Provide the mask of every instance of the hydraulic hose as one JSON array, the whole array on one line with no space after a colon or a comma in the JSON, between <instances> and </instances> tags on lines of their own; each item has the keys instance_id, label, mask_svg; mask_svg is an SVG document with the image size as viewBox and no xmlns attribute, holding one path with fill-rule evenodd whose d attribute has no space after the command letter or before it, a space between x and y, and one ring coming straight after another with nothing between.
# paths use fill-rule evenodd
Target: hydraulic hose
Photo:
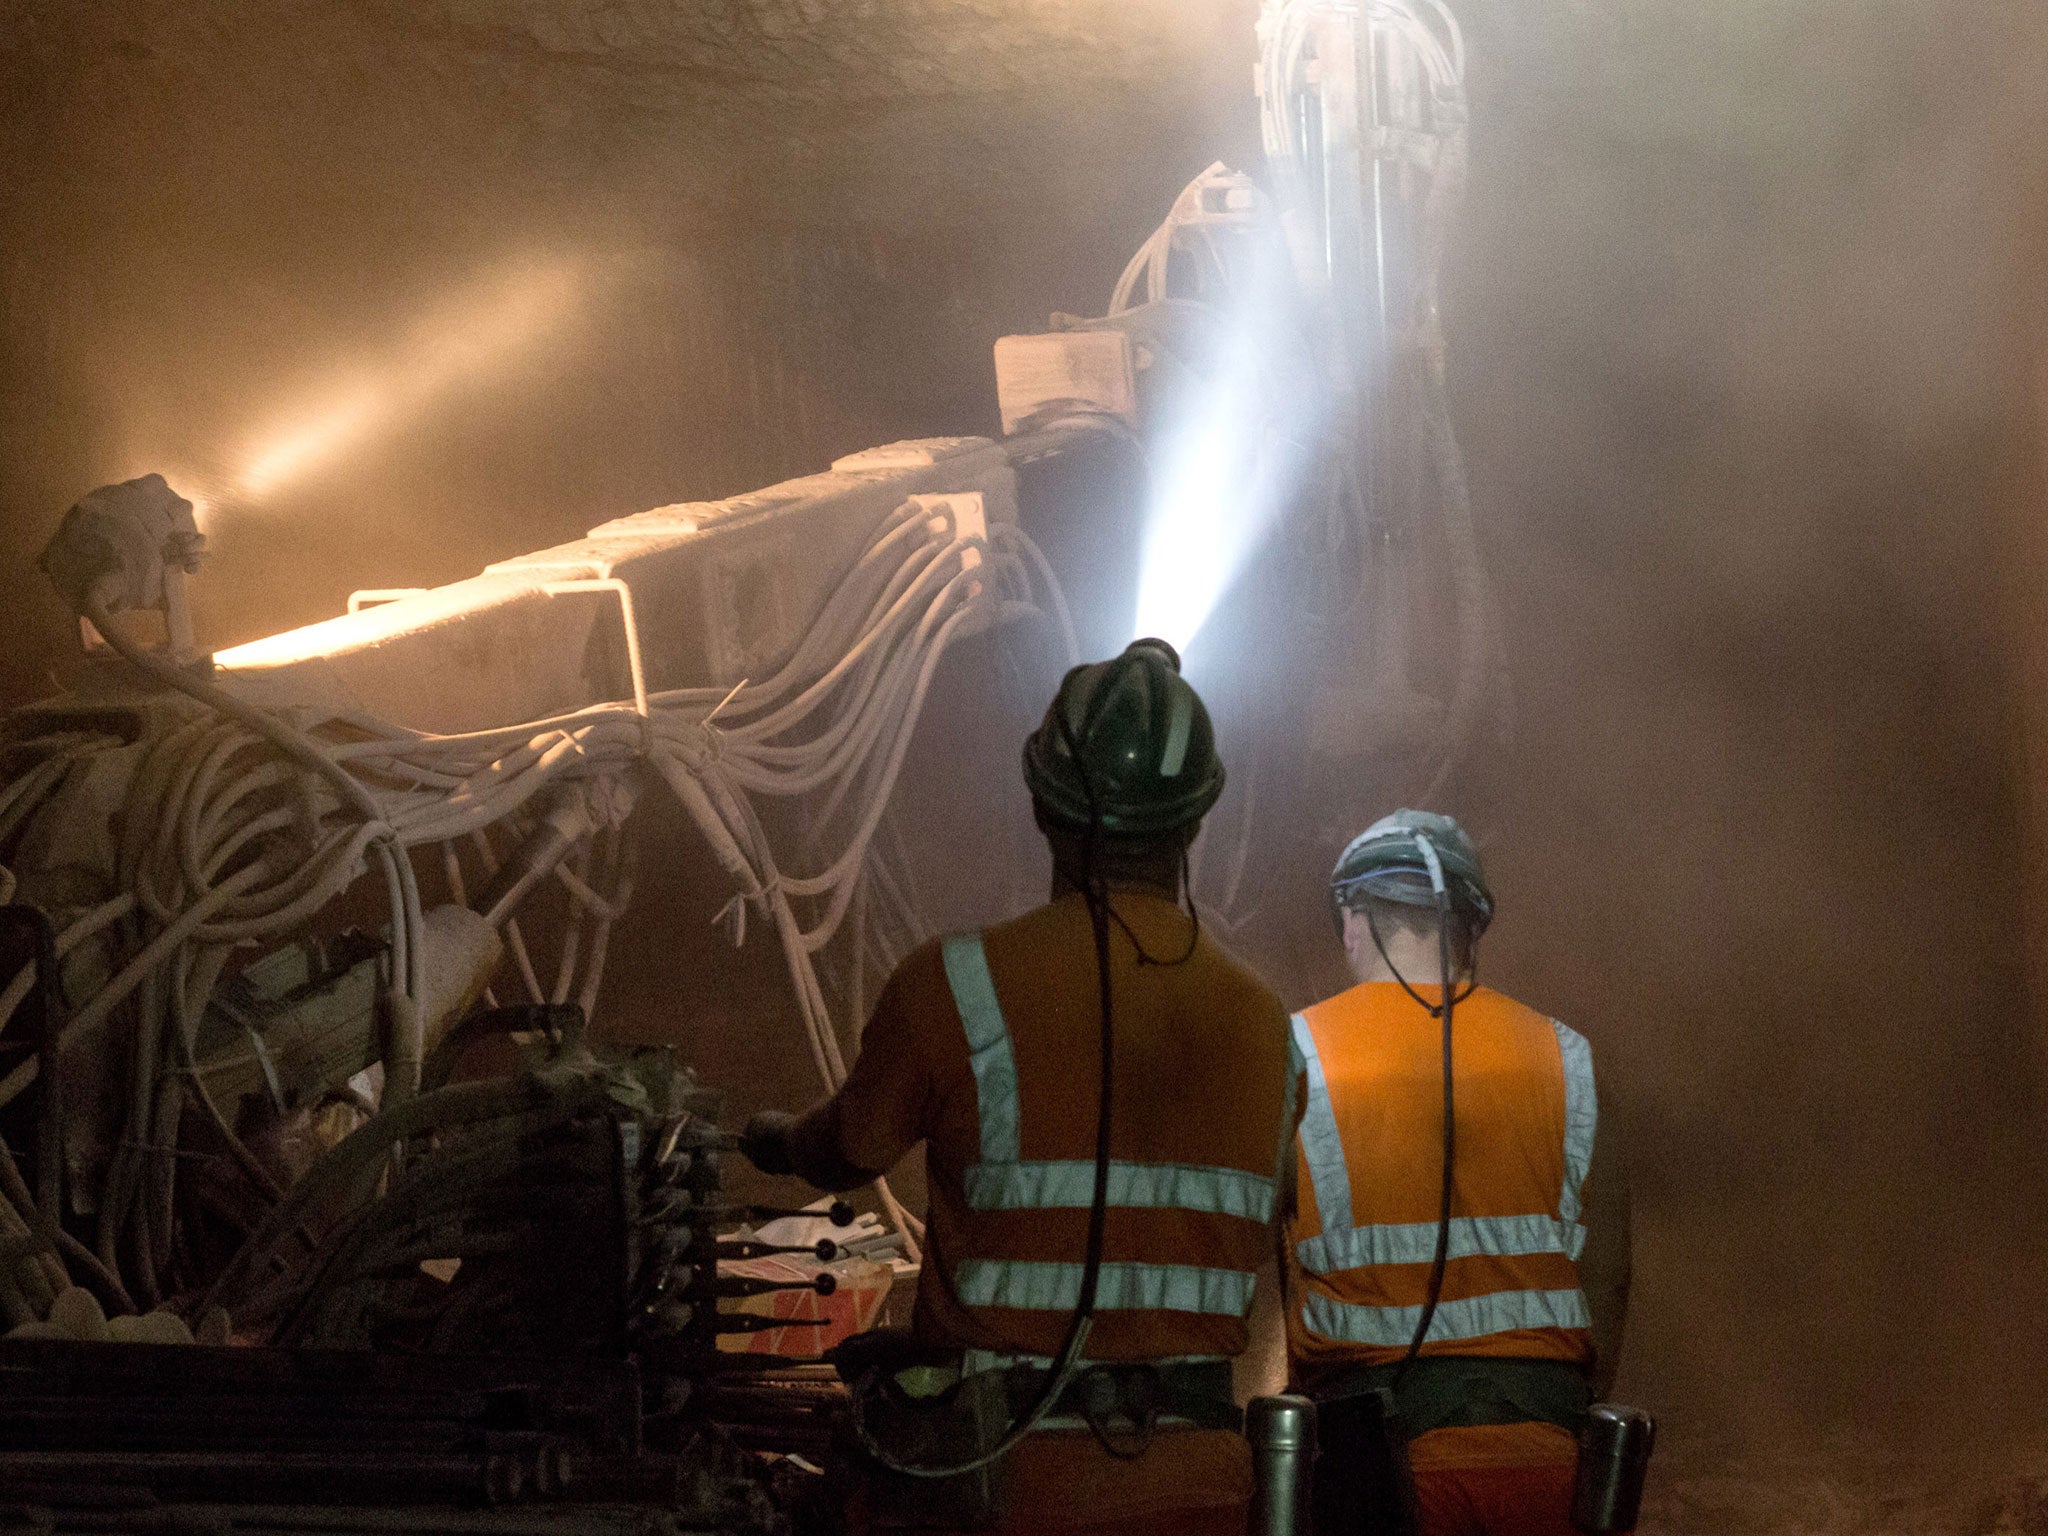
<instances>
[{"instance_id":1,"label":"hydraulic hose","mask_svg":"<svg viewBox=\"0 0 2048 1536\"><path fill-rule=\"evenodd\" d=\"M107 1304L120 1312L133 1313L139 1310L117 1275L105 1266L96 1253L51 1219L37 1210L35 1198L21 1173L11 1148L0 1140L0 1194L30 1220L35 1233L53 1246L60 1260L78 1265Z\"/></svg>"},{"instance_id":2,"label":"hydraulic hose","mask_svg":"<svg viewBox=\"0 0 2048 1536\"><path fill-rule=\"evenodd\" d=\"M33 985L39 1002L41 1037L36 1044L43 1098L36 1150L37 1189L26 1215L39 1214L46 1222L59 1223L62 1213L62 1153L64 1137L63 1110L55 1070L55 1053L62 1022L59 1016L61 997L58 968L59 941L48 915L40 907L22 904L0 907L0 922L28 929L36 947L28 964L33 967ZM0 1025L12 1011L11 1006L0 1012Z\"/></svg>"},{"instance_id":3,"label":"hydraulic hose","mask_svg":"<svg viewBox=\"0 0 2048 1536\"><path fill-rule=\"evenodd\" d=\"M483 847L572 781L620 774L650 757L784 951L813 1054L828 1086L844 1077L845 1061L813 957L842 929L940 659L957 639L1010 617L1049 612L1072 652L1071 621L1045 559L1021 532L999 522L982 541L944 530L928 515L906 509L884 519L786 663L738 688L679 689L650 695L648 714L609 703L491 729L436 736L343 709L312 721L259 703L150 651L123 629L111 585L81 592L77 603L131 668L202 707L146 733L116 835L114 896L54 934L56 959L133 915L140 921L109 946L112 976L61 1018L68 1036L101 1027L121 1008L143 1015L117 1178L96 1195L134 1259L121 1278L141 1297L169 1254L173 1160L165 1137L186 1092L221 1130L233 1107L207 1103L207 1082L192 1077L193 1033L207 1009L219 951L286 939L361 880L391 911L386 1116L417 1090L427 947L411 847L439 842L444 869L461 838ZM240 1256L220 1295L266 1291L308 1235L363 1189L361 1173L350 1187L297 1192L277 1208L280 1226ZM584 928L573 961L543 984L514 918L504 927L521 982L537 1000L561 992L593 1001L615 896L599 900L579 875L568 883ZM112 744L96 732L47 737L44 758L0 787L0 841L61 782L72 761ZM761 819L764 801L813 797L819 870L784 873ZM48 967L0 978L0 1029ZM257 1196L278 1197L275 1177L228 1139ZM33 1057L0 1083L1 1104L47 1073ZM915 1259L918 1224L884 1188L882 1198Z\"/></svg>"},{"instance_id":4,"label":"hydraulic hose","mask_svg":"<svg viewBox=\"0 0 2048 1536\"><path fill-rule=\"evenodd\" d=\"M417 930L410 927L418 903L410 862L393 850L392 835L376 796L318 744L274 715L153 655L130 639L110 617L107 601L97 589L85 601L86 616L112 647L134 667L244 726L331 787L344 804L359 815L365 827L379 828L382 835L373 850L385 866L393 900L394 991L416 1000L421 990L420 957L412 952Z\"/></svg>"},{"instance_id":5,"label":"hydraulic hose","mask_svg":"<svg viewBox=\"0 0 2048 1536\"><path fill-rule=\"evenodd\" d=\"M346 1194L381 1165L389 1152L408 1138L428 1130L444 1130L542 1110L560 1119L603 1097L606 1084L595 1078L548 1079L530 1076L506 1082L496 1080L455 1084L383 1112L343 1139L274 1209L213 1284L197 1310L201 1313L232 1298L254 1277L257 1267L325 1201Z\"/></svg>"}]
</instances>

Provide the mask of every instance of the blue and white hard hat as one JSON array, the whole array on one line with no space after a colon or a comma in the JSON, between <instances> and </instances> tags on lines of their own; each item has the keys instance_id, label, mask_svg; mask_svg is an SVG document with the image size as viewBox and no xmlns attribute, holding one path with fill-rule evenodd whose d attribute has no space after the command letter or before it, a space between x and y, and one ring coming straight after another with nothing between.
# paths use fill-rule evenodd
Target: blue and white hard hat
<instances>
[{"instance_id":1,"label":"blue and white hard hat","mask_svg":"<svg viewBox=\"0 0 2048 1536\"><path fill-rule=\"evenodd\" d=\"M1341 933L1344 911L1364 896L1420 907L1436 907L1438 879L1475 940L1492 921L1494 904L1477 851L1468 835L1454 819L1441 814L1403 809L1379 820L1347 845L1330 875L1332 911Z\"/></svg>"}]
</instances>

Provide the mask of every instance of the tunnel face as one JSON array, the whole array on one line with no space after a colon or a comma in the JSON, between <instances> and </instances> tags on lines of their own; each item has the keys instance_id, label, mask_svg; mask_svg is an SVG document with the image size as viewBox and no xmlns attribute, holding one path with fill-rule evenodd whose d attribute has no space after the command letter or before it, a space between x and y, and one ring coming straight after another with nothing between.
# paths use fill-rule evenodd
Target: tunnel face
<instances>
[{"instance_id":1,"label":"tunnel face","mask_svg":"<svg viewBox=\"0 0 2048 1536\"><path fill-rule=\"evenodd\" d=\"M1455 808L1478 832L1502 905L1482 974L1595 1041L1605 1122L1626 1137L1636 1186L1638 1283L1622 1390L1666 1415L1674 1468L1764 1467L1748 1495L1709 1481L1670 1528L1792 1529L1817 1479L1878 1502L1886 1458L2023 1473L2039 1462L2040 1308L2042 593L2038 332L2048 39L2019 5L1484 3L1457 6L1471 39L1472 185L1445 271L1451 409L1467 454L1508 703L1454 784ZM1257 157L1251 5L1238 0L725 0L699 5L509 0L305 3L234 14L189 0L8 7L0 55L0 607L10 615L0 694L11 705L50 693L73 640L32 561L63 508L93 485L158 468L202 501L214 559L197 588L202 638L219 646L334 613L352 588L436 584L650 505L738 493L890 438L994 431L993 339L1101 306L1120 266L1195 171ZM730 955L705 926L725 896L676 825L654 825L644 902L607 993L610 1030L675 1043L744 1110L813 1096L773 953ZM1248 955L1296 1007L1341 984L1315 865L1281 886L1279 934ZM976 752L976 801L945 799L946 762L913 765L948 844L971 843L1012 757ZM1019 791L999 836L1029 838ZM941 688L940 723L978 705ZM1021 898L967 883L965 904Z\"/></svg>"}]
</instances>

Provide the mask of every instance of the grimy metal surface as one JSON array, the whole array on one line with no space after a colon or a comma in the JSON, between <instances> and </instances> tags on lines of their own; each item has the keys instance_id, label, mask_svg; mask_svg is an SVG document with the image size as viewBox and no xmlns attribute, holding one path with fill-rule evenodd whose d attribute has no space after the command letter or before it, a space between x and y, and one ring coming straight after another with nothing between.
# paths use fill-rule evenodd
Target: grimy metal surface
<instances>
[{"instance_id":1,"label":"grimy metal surface","mask_svg":"<svg viewBox=\"0 0 2048 1536\"><path fill-rule=\"evenodd\" d=\"M785 660L883 519L913 494L980 493L991 523L1016 521L1016 482L1007 450L986 438L908 440L841 458L828 471L718 502L682 503L608 522L578 541L492 564L479 575L226 650L214 657L223 683L262 703L332 712L358 711L436 733L471 730L554 714L632 694L620 595L610 590L558 590L564 582L617 579L629 589L649 689L731 685L766 675Z\"/></svg>"}]
</instances>

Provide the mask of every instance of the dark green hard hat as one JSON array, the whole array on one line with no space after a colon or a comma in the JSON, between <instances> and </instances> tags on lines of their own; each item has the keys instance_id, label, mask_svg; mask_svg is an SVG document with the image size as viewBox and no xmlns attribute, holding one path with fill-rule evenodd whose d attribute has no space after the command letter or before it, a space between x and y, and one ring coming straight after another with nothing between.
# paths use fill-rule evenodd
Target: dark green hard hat
<instances>
[{"instance_id":1,"label":"dark green hard hat","mask_svg":"<svg viewBox=\"0 0 2048 1536\"><path fill-rule=\"evenodd\" d=\"M1464 919L1475 939L1483 933L1493 917L1494 904L1477 851L1468 835L1454 819L1440 814L1403 809L1375 823L1346 847L1329 880L1333 910L1341 932L1343 911L1364 894L1407 905L1435 907L1437 900L1424 843L1435 853L1453 909Z\"/></svg>"},{"instance_id":2,"label":"dark green hard hat","mask_svg":"<svg viewBox=\"0 0 2048 1536\"><path fill-rule=\"evenodd\" d=\"M1029 790L1049 821L1084 830L1098 817L1103 832L1117 837L1164 834L1199 821L1220 795L1225 778L1208 713L1196 691L1180 675L1178 654L1165 641L1137 640L1115 659L1070 669L1039 728L1025 742L1022 765Z\"/></svg>"}]
</instances>

